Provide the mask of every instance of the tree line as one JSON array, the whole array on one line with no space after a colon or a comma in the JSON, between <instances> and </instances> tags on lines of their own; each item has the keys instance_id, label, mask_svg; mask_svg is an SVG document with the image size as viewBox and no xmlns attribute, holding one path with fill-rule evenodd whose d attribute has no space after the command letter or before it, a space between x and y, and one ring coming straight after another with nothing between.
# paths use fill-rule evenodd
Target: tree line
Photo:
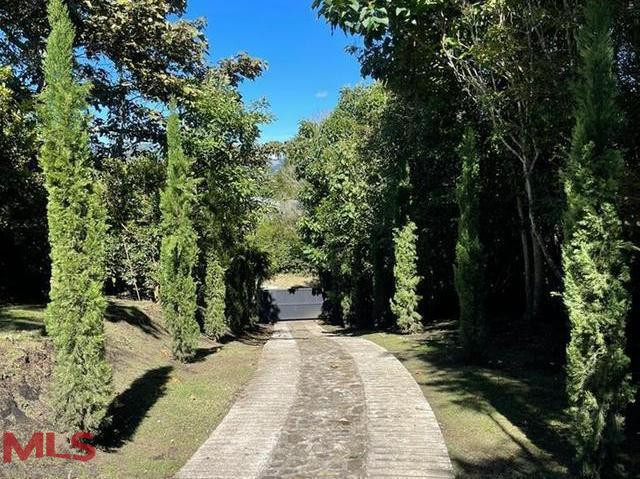
<instances>
[{"instance_id":1,"label":"tree line","mask_svg":"<svg viewBox=\"0 0 640 479\"><path fill-rule=\"evenodd\" d=\"M258 143L260 123L270 120L264 104L245 106L237 85L260 75L266 64L243 54L209 66L202 20L184 21L185 1L82 2L6 0L0 7L0 302L50 300L45 323L56 349L54 388L61 420L69 426L99 431L112 395L110 370L104 356L105 293L160 299L172 334L174 357L187 362L195 353L201 332L213 338L243 330L257 320L257 288L274 260L276 270L317 269L331 318L353 327L395 328L414 333L435 318L458 314L461 357L477 363L506 326L539 337L551 357L566 364L571 433L578 469L584 477L610 477L625 427L630 434L640 426L639 407L632 405L640 372L639 310L638 217L640 6L633 0L420 1L315 0L312 7L333 26L362 38L362 47L351 49L374 84L345 89L335 110L321 122L302 121L297 136L284 147L283 167L270 176L268 159L281 148ZM296 196L305 213L282 206ZM299 219L302 242L294 233Z\"/></svg>"},{"instance_id":2,"label":"tree line","mask_svg":"<svg viewBox=\"0 0 640 479\"><path fill-rule=\"evenodd\" d=\"M639 237L639 157L640 7L633 1L580 0L559 2L542 0L481 2L462 0L431 2L408 0L402 2L315 0L312 6L329 24L361 39L363 45L351 49L374 84L344 89L336 109L320 122L303 122L296 137L285 148L302 182L300 199L305 211L300 225L307 255L317 270L327 299L329 317L348 326L364 328L394 327L412 333L438 317L458 314L460 354L467 361L481 363L490 344L509 327L521 335L532 334L545 344L550 360L566 364L566 386L577 471L582 477L612 477L617 449L624 436L625 418L630 435L638 428L638 408L632 406L640 376L638 342L639 269L636 246Z\"/></svg>"},{"instance_id":3,"label":"tree line","mask_svg":"<svg viewBox=\"0 0 640 479\"><path fill-rule=\"evenodd\" d=\"M170 20L184 13L185 2L87 2L67 5L63 0L29 3L30 15L25 15L19 2L4 2L0 9L0 56L4 65L0 71L2 167L0 227L2 231L0 302L49 299L44 322L56 353L51 395L61 426L99 433L108 424L107 409L113 398L111 369L105 358L104 320L107 306L106 293L160 300L175 360L190 361L196 355L201 334L216 340L229 333L240 334L258 321L258 286L269 270L269 256L258 247L255 232L262 215L262 197L269 194L269 162L274 146L258 144L260 124L271 120L265 104L246 105L237 88L242 81L256 78L267 65L242 53L211 67L203 58L206 47L201 21Z\"/></svg>"}]
</instances>

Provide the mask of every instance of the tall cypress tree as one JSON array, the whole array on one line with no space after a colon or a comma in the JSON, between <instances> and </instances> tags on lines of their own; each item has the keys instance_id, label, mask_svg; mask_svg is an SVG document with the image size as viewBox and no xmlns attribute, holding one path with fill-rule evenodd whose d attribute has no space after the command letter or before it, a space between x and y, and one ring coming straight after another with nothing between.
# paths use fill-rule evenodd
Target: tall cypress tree
<instances>
[{"instance_id":1,"label":"tall cypress tree","mask_svg":"<svg viewBox=\"0 0 640 479\"><path fill-rule=\"evenodd\" d=\"M174 358L186 362L194 356L199 336L199 328L196 320L197 294L194 273L198 256L197 234L193 223L197 194L196 182L191 173L192 161L183 152L179 117L173 104L167 125L168 156L166 185L161 197L161 206L163 235L161 247L160 296L166 322L172 334L173 343L172 348Z\"/></svg>"},{"instance_id":2,"label":"tall cypress tree","mask_svg":"<svg viewBox=\"0 0 640 479\"><path fill-rule=\"evenodd\" d=\"M40 116L42 140L40 159L48 195L48 221L52 268L50 300L46 313L46 327L55 347L55 364L53 388L54 401L62 423L68 427L91 431L96 431L104 419L112 393L110 366L105 362L104 319L106 301L103 292L103 283L106 275L105 258L106 213L103 204L103 190L93 170L89 146L87 107L86 98L90 87L76 83L73 77L73 45L75 32L66 7L61 0L51 0L48 7L48 16L51 27L44 63L46 86L41 96Z\"/></svg>"},{"instance_id":3,"label":"tall cypress tree","mask_svg":"<svg viewBox=\"0 0 640 479\"><path fill-rule=\"evenodd\" d=\"M459 328L460 338L464 354L467 359L478 359L483 355L486 338L486 331L483 310L483 251L479 236L479 178L480 174L475 131L469 127L465 132L459 150L462 163L461 175L458 181L456 195L460 213L458 227L458 237L456 246L455 285L459 300L460 309Z\"/></svg>"},{"instance_id":4,"label":"tall cypress tree","mask_svg":"<svg viewBox=\"0 0 640 479\"><path fill-rule=\"evenodd\" d=\"M215 251L210 251L206 259L205 290L205 294L204 331L207 336L213 339L218 339L228 332L229 328L225 316L225 300L226 294L225 271L219 260Z\"/></svg>"},{"instance_id":5,"label":"tall cypress tree","mask_svg":"<svg viewBox=\"0 0 640 479\"><path fill-rule=\"evenodd\" d=\"M394 270L395 292L391 302L391 309L396 319L396 324L402 333L416 333L422 331L422 318L418 311L418 305L421 298L417 292L417 288L422 278L417 273L417 256L416 245L417 241L416 226L414 222L408 221L404 227L394 230L394 249L395 259Z\"/></svg>"},{"instance_id":6,"label":"tall cypress tree","mask_svg":"<svg viewBox=\"0 0 640 479\"><path fill-rule=\"evenodd\" d=\"M608 0L589 0L585 7L584 24L579 33L578 41L581 64L575 92L576 110L576 124L573 132L572 147L565 173L565 187L568 203L563 251L565 278L564 302L567 308L571 327L571 338L567 351L567 386L572 422L572 439L583 476L598 478L614 463L613 456L622 436L624 410L633 397L628 358L625 354L625 328L631 300L625 286L629 276L628 265L623 253L621 224L615 204L622 162L621 153L614 147L621 116L615 105L616 85L614 54L611 40L612 6Z\"/></svg>"}]
</instances>

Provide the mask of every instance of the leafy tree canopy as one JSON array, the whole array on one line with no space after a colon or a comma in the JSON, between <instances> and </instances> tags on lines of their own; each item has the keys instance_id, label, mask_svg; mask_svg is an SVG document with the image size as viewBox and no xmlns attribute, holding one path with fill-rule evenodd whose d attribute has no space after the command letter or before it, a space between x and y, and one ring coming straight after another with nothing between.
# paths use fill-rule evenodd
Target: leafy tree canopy
<instances>
[{"instance_id":1,"label":"leafy tree canopy","mask_svg":"<svg viewBox=\"0 0 640 479\"><path fill-rule=\"evenodd\" d=\"M166 102L172 96L180 96L191 79L201 77L205 70L204 60L207 44L203 31L204 20L182 20L186 7L186 0L112 0L106 1L80 0L69 2L70 16L77 32L74 46L79 54L76 69L81 77L92 82L93 86L90 102L100 113L94 121L102 141L96 145L118 155L136 148L144 148L147 141L162 143L163 133L163 119L153 107L153 102ZM40 91L45 84L41 63L46 37L50 30L46 17L46 0L7 0L0 3L0 64L10 65L24 94Z\"/></svg>"}]
</instances>

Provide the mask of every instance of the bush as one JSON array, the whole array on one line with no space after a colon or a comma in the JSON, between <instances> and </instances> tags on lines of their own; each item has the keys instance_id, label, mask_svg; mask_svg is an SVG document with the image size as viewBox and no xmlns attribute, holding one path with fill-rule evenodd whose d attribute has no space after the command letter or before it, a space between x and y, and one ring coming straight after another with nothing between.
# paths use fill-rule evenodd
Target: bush
<instances>
[{"instance_id":1,"label":"bush","mask_svg":"<svg viewBox=\"0 0 640 479\"><path fill-rule=\"evenodd\" d=\"M268 255L250 244L245 244L234 256L226 272L226 281L227 285L225 301L229 327L234 334L240 334L257 324L259 317L259 288L261 283L269 274Z\"/></svg>"},{"instance_id":2,"label":"bush","mask_svg":"<svg viewBox=\"0 0 640 479\"><path fill-rule=\"evenodd\" d=\"M415 223L409 221L405 226L394 230L394 241L395 263L394 268L395 292L391 302L391 309L396 319L396 324L402 333L416 333L422 331L422 317L417 311L420 298L416 291L421 279L417 274L417 264L416 243L417 239Z\"/></svg>"}]
</instances>

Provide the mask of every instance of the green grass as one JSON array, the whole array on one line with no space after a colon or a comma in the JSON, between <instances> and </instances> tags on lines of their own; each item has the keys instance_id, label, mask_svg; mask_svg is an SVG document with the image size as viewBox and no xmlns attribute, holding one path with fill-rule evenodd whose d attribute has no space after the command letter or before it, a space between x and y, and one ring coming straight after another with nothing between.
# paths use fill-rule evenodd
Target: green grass
<instances>
[{"instance_id":1,"label":"green grass","mask_svg":"<svg viewBox=\"0 0 640 479\"><path fill-rule=\"evenodd\" d=\"M567 419L564 413L564 387L560 371L518 367L515 349L504 353L512 365L495 358L493 367L482 368L464 365L457 360L458 354L453 341L453 324L445 323L432 328L423 335L404 336L384 333L368 334L367 338L389 350L401 360L417 381L438 418L457 476L463 478L544 478L569 477L570 450L567 439Z\"/></svg>"},{"instance_id":2,"label":"green grass","mask_svg":"<svg viewBox=\"0 0 640 479\"><path fill-rule=\"evenodd\" d=\"M44 459L18 464L0 471L0 478L5 472L14 478L63 477L126 479L154 479L170 477L186 462L221 420L255 370L266 334L265 330L223 345L202 338L196 361L187 365L172 361L170 338L164 326L158 306L148 302L114 301L110 305L105 326L108 359L113 368L115 395L110 412L114 421L98 440L99 448L95 459L86 464L70 463L63 460ZM49 339L41 335L43 312L41 307L13 306L0 308L0 354L4 358L0 370L0 377L5 378L0 401L15 401L25 417L4 427L27 437L35 430L42 430L43 425L36 422L50 418L51 410L47 400L48 378L52 365L52 353ZM21 396L21 385L27 381L39 393L36 399L29 400ZM55 430L55 425L44 423L45 430Z\"/></svg>"},{"instance_id":3,"label":"green grass","mask_svg":"<svg viewBox=\"0 0 640 479\"><path fill-rule=\"evenodd\" d=\"M487 353L487 360L484 367L466 365L459 360L460 352L456 345L456 323L450 321L433 324L424 334L407 336L385 333L365 334L366 338L384 347L400 359L416 380L433 409L440 424L457 478L562 478L575 477L572 472L572 450L568 441L569 427L566 406L564 375L560 350L554 350L540 340L539 334L530 333L526 325L501 326L501 336L493 340ZM635 437L627 440L621 449L620 459L626 470L622 477L640 477L640 441Z\"/></svg>"},{"instance_id":4,"label":"green grass","mask_svg":"<svg viewBox=\"0 0 640 479\"><path fill-rule=\"evenodd\" d=\"M0 308L0 333L15 333L19 332L26 333L31 332L35 334L41 334L44 330L43 322L44 310L44 306L34 305L21 305L19 306L9 306Z\"/></svg>"},{"instance_id":5,"label":"green grass","mask_svg":"<svg viewBox=\"0 0 640 479\"><path fill-rule=\"evenodd\" d=\"M98 459L100 477L119 478L156 478L169 477L179 469L201 444L224 416L236 394L248 380L258 359L258 347L232 342L205 362L184 367L160 367L159 378L148 380L152 387L140 387L141 391L149 393L154 389L161 395L149 409L131 437L119 448L109 453L101 453ZM135 400L137 394L131 394L131 400Z\"/></svg>"}]
</instances>

